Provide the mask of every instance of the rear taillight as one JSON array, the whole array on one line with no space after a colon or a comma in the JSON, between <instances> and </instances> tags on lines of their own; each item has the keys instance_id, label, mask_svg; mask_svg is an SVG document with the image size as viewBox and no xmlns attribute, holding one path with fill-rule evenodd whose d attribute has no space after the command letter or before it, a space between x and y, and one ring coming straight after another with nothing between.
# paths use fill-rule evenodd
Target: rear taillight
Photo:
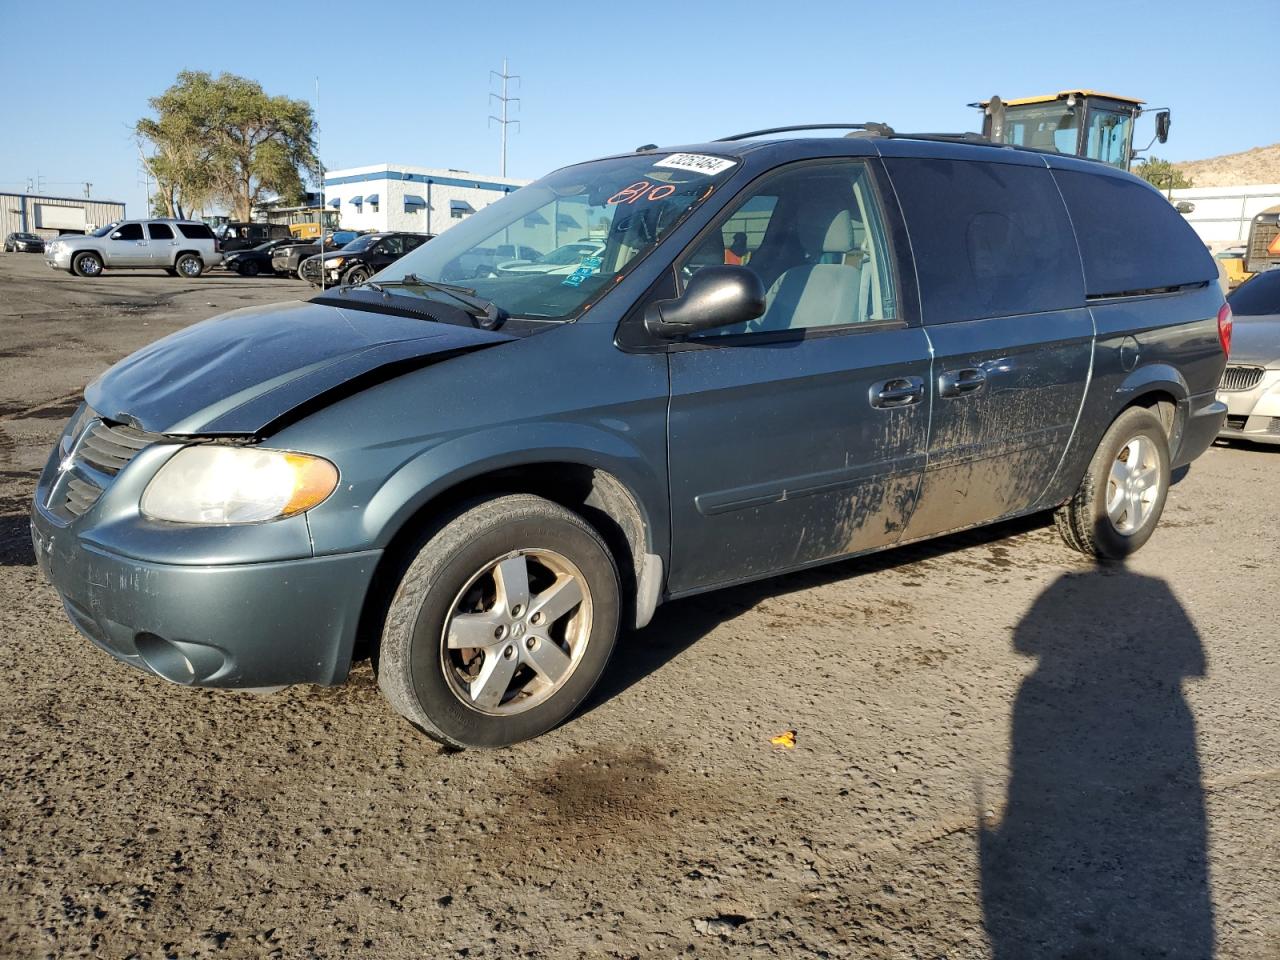
<instances>
[{"instance_id":1,"label":"rear taillight","mask_svg":"<svg viewBox=\"0 0 1280 960\"><path fill-rule=\"evenodd\" d=\"M221 245L221 241L215 237L215 242L214 246L215 252L221 252L222 248Z\"/></svg>"},{"instance_id":2,"label":"rear taillight","mask_svg":"<svg viewBox=\"0 0 1280 960\"><path fill-rule=\"evenodd\" d=\"M1229 304L1224 303L1218 311L1217 320L1219 338L1224 354L1229 357L1230 351L1233 327L1233 314Z\"/></svg>"}]
</instances>

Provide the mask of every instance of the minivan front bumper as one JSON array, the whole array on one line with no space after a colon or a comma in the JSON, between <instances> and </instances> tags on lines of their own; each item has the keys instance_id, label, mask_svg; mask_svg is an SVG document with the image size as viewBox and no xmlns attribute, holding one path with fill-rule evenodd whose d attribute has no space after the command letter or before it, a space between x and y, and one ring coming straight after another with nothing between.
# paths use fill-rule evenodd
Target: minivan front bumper
<instances>
[{"instance_id":1,"label":"minivan front bumper","mask_svg":"<svg viewBox=\"0 0 1280 960\"><path fill-rule=\"evenodd\" d=\"M344 681L349 670L361 609L381 553L376 551L260 563L191 566L145 562L113 553L79 539L71 529L56 525L35 506L31 519L33 543L40 568L56 589L71 620L79 631L115 658L170 681L184 685L235 688L264 688L298 683L333 684Z\"/></svg>"}]
</instances>

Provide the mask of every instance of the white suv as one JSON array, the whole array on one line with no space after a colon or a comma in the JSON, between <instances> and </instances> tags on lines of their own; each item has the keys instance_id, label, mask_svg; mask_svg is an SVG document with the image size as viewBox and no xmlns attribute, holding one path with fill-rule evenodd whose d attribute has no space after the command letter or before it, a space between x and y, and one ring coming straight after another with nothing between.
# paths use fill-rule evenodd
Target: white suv
<instances>
[{"instance_id":1,"label":"white suv","mask_svg":"<svg viewBox=\"0 0 1280 960\"><path fill-rule=\"evenodd\" d=\"M81 277L96 277L106 268L155 268L164 269L172 275L195 278L222 260L218 242L208 225L198 221L156 219L115 222L84 236L63 236L47 243L44 250L47 265L55 269L67 270Z\"/></svg>"}]
</instances>

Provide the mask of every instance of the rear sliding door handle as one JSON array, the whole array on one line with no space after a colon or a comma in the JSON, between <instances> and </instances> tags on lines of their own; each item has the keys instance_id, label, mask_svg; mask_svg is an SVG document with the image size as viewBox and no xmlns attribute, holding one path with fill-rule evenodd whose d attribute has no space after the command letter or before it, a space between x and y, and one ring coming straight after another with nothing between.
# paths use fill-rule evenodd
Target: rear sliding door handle
<instances>
[{"instance_id":1,"label":"rear sliding door handle","mask_svg":"<svg viewBox=\"0 0 1280 960\"><path fill-rule=\"evenodd\" d=\"M870 392L870 402L873 407L884 409L907 406L920 402L924 398L925 386L923 379L918 377L904 377L886 380L872 385Z\"/></svg>"},{"instance_id":2,"label":"rear sliding door handle","mask_svg":"<svg viewBox=\"0 0 1280 960\"><path fill-rule=\"evenodd\" d=\"M939 396L950 398L958 397L977 392L984 387L987 377L985 371L979 368L966 368L958 370L945 372L939 376L938 387Z\"/></svg>"}]
</instances>

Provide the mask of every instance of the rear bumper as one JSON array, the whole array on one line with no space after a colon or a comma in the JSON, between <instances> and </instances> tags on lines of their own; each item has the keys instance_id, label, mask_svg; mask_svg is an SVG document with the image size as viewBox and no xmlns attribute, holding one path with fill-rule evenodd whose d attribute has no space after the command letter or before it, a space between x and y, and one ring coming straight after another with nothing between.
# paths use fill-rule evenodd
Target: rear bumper
<instances>
[{"instance_id":1,"label":"rear bumper","mask_svg":"<svg viewBox=\"0 0 1280 960\"><path fill-rule=\"evenodd\" d=\"M1187 465L1202 454L1213 442L1221 430L1227 413L1227 407L1213 393L1190 397L1187 402L1187 413L1176 452L1171 459L1171 467L1176 468Z\"/></svg>"},{"instance_id":2,"label":"rear bumper","mask_svg":"<svg viewBox=\"0 0 1280 960\"><path fill-rule=\"evenodd\" d=\"M149 563L107 552L48 522L36 509L31 520L33 542L41 570L57 590L73 625L96 645L123 662L181 685L235 688L271 687L297 683L335 684L344 681L349 669L362 605L380 555L378 551L254 564L189 566Z\"/></svg>"}]
</instances>

